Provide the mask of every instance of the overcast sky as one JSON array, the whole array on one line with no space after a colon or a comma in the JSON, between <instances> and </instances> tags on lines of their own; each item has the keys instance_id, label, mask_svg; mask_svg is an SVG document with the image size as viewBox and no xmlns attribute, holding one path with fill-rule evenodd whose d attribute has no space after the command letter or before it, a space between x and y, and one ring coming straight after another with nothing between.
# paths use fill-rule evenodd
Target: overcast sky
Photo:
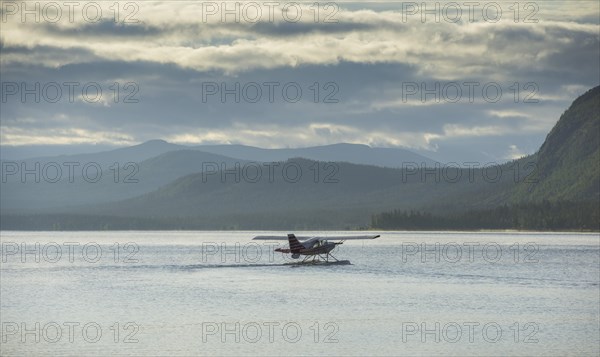
<instances>
[{"instance_id":1,"label":"overcast sky","mask_svg":"<svg viewBox=\"0 0 600 357\"><path fill-rule=\"evenodd\" d=\"M60 145L61 150L74 152L93 144L102 147L131 145L156 138L182 144L236 143L264 147L302 147L343 142L367 144L378 147L405 147L441 161L503 161L536 151L561 114L576 97L600 82L599 1L537 2L478 2L428 3L425 13L420 3L378 2L321 2L317 13L314 3L256 2L239 6L229 2L230 13L223 13L222 2L167 1L163 2L132 1L118 3L118 11L113 2L81 2L69 8L64 2L40 3L38 22L33 1L25 13L20 2L2 1L1 46L2 94L0 136L2 146Z\"/></svg>"}]
</instances>

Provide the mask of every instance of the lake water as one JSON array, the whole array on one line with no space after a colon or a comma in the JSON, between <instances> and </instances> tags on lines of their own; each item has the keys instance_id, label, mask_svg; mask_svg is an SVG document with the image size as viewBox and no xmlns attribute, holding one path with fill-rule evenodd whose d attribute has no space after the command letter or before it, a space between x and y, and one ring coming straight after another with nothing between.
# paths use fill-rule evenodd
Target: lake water
<instances>
[{"instance_id":1,"label":"lake water","mask_svg":"<svg viewBox=\"0 0 600 357\"><path fill-rule=\"evenodd\" d=\"M2 355L262 355L557 355L596 356L600 354L600 238L599 234L537 233L378 232L382 237L372 241L347 241L333 253L339 259L349 259L353 265L291 267L281 254L272 252L275 242L249 240L254 236L265 232L2 232L1 301ZM361 232L329 232L325 235L357 234Z\"/></svg>"}]
</instances>

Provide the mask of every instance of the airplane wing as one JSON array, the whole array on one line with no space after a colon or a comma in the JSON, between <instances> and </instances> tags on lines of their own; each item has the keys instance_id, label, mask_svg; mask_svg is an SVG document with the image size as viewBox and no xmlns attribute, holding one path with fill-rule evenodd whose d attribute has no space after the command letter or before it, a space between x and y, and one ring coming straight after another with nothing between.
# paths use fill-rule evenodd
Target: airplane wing
<instances>
[{"instance_id":1,"label":"airplane wing","mask_svg":"<svg viewBox=\"0 0 600 357\"><path fill-rule=\"evenodd\" d=\"M351 240L370 239L374 239L380 237L380 235L360 235L358 236L329 236L325 237L325 236L321 237L311 236L295 236L299 240L305 240L313 238L318 238L318 240ZM257 236L252 239L255 240L288 240L288 236Z\"/></svg>"},{"instance_id":2,"label":"airplane wing","mask_svg":"<svg viewBox=\"0 0 600 357\"><path fill-rule=\"evenodd\" d=\"M252 239L254 240L288 240L288 237L286 236L257 236ZM296 238L300 238L302 237L298 237Z\"/></svg>"},{"instance_id":3,"label":"airplane wing","mask_svg":"<svg viewBox=\"0 0 600 357\"><path fill-rule=\"evenodd\" d=\"M374 239L380 237L380 235L361 235L357 236L336 236L318 237L320 241L321 240L334 240L332 241L341 240L359 240Z\"/></svg>"}]
</instances>

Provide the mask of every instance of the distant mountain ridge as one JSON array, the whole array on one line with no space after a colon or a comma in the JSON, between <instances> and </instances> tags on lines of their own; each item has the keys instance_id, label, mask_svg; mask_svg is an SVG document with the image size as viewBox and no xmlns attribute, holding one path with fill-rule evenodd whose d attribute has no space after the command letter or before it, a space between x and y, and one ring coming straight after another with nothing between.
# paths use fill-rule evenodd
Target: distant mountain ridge
<instances>
[{"instance_id":1,"label":"distant mountain ridge","mask_svg":"<svg viewBox=\"0 0 600 357\"><path fill-rule=\"evenodd\" d=\"M75 154L69 155L43 156L14 160L7 158L2 161L18 161L31 162L35 161L42 162L56 162L60 163L69 161L74 162L95 162L103 166L118 162L122 163L127 162L140 162L165 153L171 151L190 149L187 146L169 143L163 140L151 140L140 144L132 146L97 152Z\"/></svg>"},{"instance_id":2,"label":"distant mountain ridge","mask_svg":"<svg viewBox=\"0 0 600 357\"><path fill-rule=\"evenodd\" d=\"M433 160L424 156L405 149L397 148L373 148L367 145L357 144L340 143L330 145L301 148L290 148L264 149L250 146L238 145L204 145L194 147L199 150L236 158L266 162L271 161L284 161L289 159L298 157L318 161L325 161L344 162L384 167L400 168L406 163L417 163L432 167L437 163Z\"/></svg>"},{"instance_id":3,"label":"distant mountain ridge","mask_svg":"<svg viewBox=\"0 0 600 357\"><path fill-rule=\"evenodd\" d=\"M247 161L267 162L272 161L284 161L291 158L300 157L317 161L331 161L399 168L405 163L414 162L428 166L433 167L436 161L406 149L398 148L374 148L367 145L359 144L342 143L302 148L260 148L251 146L231 144L213 145L202 145L190 146L170 143L163 140L155 139L134 146L93 153L28 158L14 161L64 162L68 161L89 162L96 162L102 165L109 165L115 162L140 162L172 151L189 150L201 151Z\"/></svg>"},{"instance_id":4,"label":"distant mountain ridge","mask_svg":"<svg viewBox=\"0 0 600 357\"><path fill-rule=\"evenodd\" d=\"M600 192L597 156L600 149L600 109L600 87L596 87L577 99L562 116L537 153L497 167L505 174L499 181L485 179L485 168L473 171L475 179L471 182L468 169L445 171L445 175L452 177L459 172L460 180L449 180L423 179L423 170L413 171L390 169L346 163L337 163L339 182L330 184L308 180L291 184L280 178L271 183L233 182L229 179L208 182L203 174L194 174L184 177L153 193L121 203L120 208L113 205L97 212L105 214L121 209L123 214L134 212L141 217L170 215L174 217L194 216L199 217L213 216L217 221L234 213L241 227L269 227L272 216L296 226L307 220L336 227L321 215L334 216L343 227L356 222L360 226L368 219L367 212L383 211L388 207L400 207L406 209L426 209L432 211L461 211L492 208L508 203L571 200L599 201ZM321 163L306 159L294 159L302 168L305 173ZM521 179L515 183L510 166L517 164Z\"/></svg>"},{"instance_id":5,"label":"distant mountain ridge","mask_svg":"<svg viewBox=\"0 0 600 357\"><path fill-rule=\"evenodd\" d=\"M112 165L116 158L112 156L88 157L81 161L77 161L71 157L60 157L67 162L73 162L82 163L75 171L77 175L72 182L68 182L68 171L63 166L63 179L58 182L48 182L42 178L39 183L30 175L23 184L20 174L7 176L7 180L1 184L2 190L0 201L2 212L42 212L87 204L96 204L114 201L118 201L151 192L183 176L202 171L204 166L210 164L212 169L215 165L227 168L245 164L245 161L205 152L193 150L177 150L164 153L137 163L133 166L126 164L135 157L141 158L146 155L139 155L135 152L122 155L123 160L119 161L120 167L118 173ZM98 182L88 182L80 176L83 164L91 162L86 159L95 159L101 165L102 175ZM28 161L27 166L32 169L33 163ZM49 158L50 162L56 162L57 158Z\"/></svg>"},{"instance_id":6,"label":"distant mountain ridge","mask_svg":"<svg viewBox=\"0 0 600 357\"><path fill-rule=\"evenodd\" d=\"M0 213L38 213L78 206L86 204L91 205L126 199L152 192L183 176L201 172L207 164L212 171L215 166L233 167L251 162L282 162L295 157L300 157L322 161L333 161L357 163L367 163L372 161L374 165L393 167L400 167L406 163L415 163L419 165L434 165L435 161L403 149L384 149L355 144L340 144L294 149L265 149L240 145L212 145L188 146L169 143L163 140L151 140L138 145L95 153L42 157L23 160L5 160L1 162L19 166L24 164L29 170L39 164L43 171L44 166L57 164L63 169L62 178L59 182L46 182L43 177L37 183L32 175L27 176L23 184L20 174L7 175L5 182L0 183L3 193L0 197ZM100 181L92 183L87 182L81 177L83 165L96 164L101 166L102 176ZM77 163L74 183L67 182L69 163ZM126 177L133 179L136 183L122 183ZM119 167L119 174L115 172L115 162ZM92 174L97 168L92 168Z\"/></svg>"},{"instance_id":7,"label":"distant mountain ridge","mask_svg":"<svg viewBox=\"0 0 600 357\"><path fill-rule=\"evenodd\" d=\"M2 229L30 229L37 221L46 229L85 229L89 227L140 229L272 229L349 229L369 226L371 215L395 209L433 212L438 215L486 211L493 215L494 209L503 205L541 203L538 207L547 207L544 202L552 201L552 211L561 215L560 202L569 202L569 207L579 207L576 202L600 203L600 87L596 87L575 100L560 118L537 153L511 162L486 169L445 168L440 170L423 170L418 166L402 169L345 162L343 154L381 152L372 148L347 144L303 149L262 149L239 146L206 146L212 153L192 149L169 151L145 160L140 164L150 181L160 178L160 187L140 193L106 201L82 202L77 207L53 210L55 216L19 216L3 210ZM205 161L224 164L225 172L217 165L208 172L198 172L198 164ZM154 154L170 144L159 140L140 145L152 145ZM254 157L260 155L265 162L277 161L277 166L267 167ZM497 181L485 175L498 170L504 173ZM224 154L242 155L244 150L251 160L230 157ZM304 156L325 155L326 159L319 161ZM98 186L98 195L111 186ZM516 182L513 174L516 166L520 174ZM299 152L299 157L278 160ZM255 180L258 166L261 171L261 179ZM296 181L295 172L302 173Z\"/></svg>"},{"instance_id":8,"label":"distant mountain ridge","mask_svg":"<svg viewBox=\"0 0 600 357\"><path fill-rule=\"evenodd\" d=\"M434 197L446 197L451 206L458 204L470 205L473 197L485 197L502 185L511 185L508 175L502 182L483 182L481 170L477 170L477 182L469 182L468 169L454 169L462 172L460 182L436 182L433 177L423 179L419 174L408 174L405 170L353 164L320 162L301 158L294 158L273 166L273 170L263 166L261 175L257 176L253 164L245 166L251 173L244 173L245 168L225 172L195 173L180 178L152 192L125 200L98 205L86 205L76 209L79 214L102 216L114 215L119 217L164 219L173 222L186 222L183 227L197 226L206 229L282 229L286 227L321 228L357 227L367 224L371 213L400 206L405 208L416 207L426 207ZM456 177L456 172L449 172Z\"/></svg>"}]
</instances>

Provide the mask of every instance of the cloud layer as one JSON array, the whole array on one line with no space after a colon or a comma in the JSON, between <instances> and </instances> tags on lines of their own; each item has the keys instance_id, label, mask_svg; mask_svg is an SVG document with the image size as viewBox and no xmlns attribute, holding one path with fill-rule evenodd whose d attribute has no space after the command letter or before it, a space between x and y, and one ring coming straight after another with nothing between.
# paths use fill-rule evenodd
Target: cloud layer
<instances>
[{"instance_id":1,"label":"cloud layer","mask_svg":"<svg viewBox=\"0 0 600 357\"><path fill-rule=\"evenodd\" d=\"M423 151L441 160L504 160L535 151L560 114L576 96L599 83L599 5L595 2L519 3L517 14L509 3L485 2L473 9L459 2L426 3L426 13L420 3L321 3L318 12L312 3L238 3L229 3L224 10L221 2L137 2L119 3L118 17L111 2L82 3L71 11L59 3L39 3L39 23L33 13L24 13L19 2L2 3L1 61L3 99L0 138L3 145L78 144L97 143L123 145L159 138L181 143L240 143L266 147L305 146L343 142L363 143L375 146L402 146Z\"/></svg>"}]
</instances>

